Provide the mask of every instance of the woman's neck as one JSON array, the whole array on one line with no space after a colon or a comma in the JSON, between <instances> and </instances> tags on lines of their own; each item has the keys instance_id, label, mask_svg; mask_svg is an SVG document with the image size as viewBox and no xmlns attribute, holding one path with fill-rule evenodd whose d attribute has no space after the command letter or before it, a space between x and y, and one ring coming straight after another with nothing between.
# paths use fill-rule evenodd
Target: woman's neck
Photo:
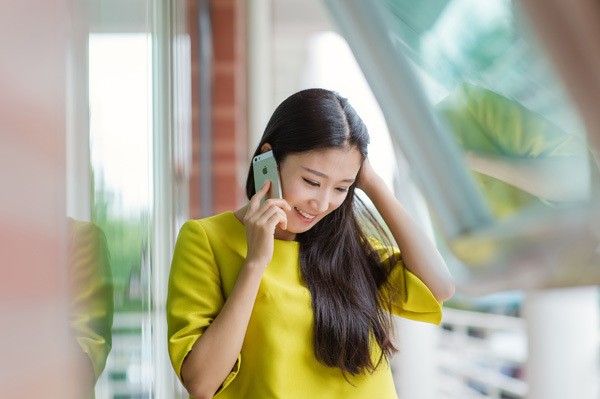
<instances>
[{"instance_id":1,"label":"woman's neck","mask_svg":"<svg viewBox=\"0 0 600 399\"><path fill-rule=\"evenodd\" d=\"M296 237L297 234L295 233L290 232L286 230L283 230L278 227L276 227L275 231L274 238L278 240L289 241L295 241Z\"/></svg>"}]
</instances>

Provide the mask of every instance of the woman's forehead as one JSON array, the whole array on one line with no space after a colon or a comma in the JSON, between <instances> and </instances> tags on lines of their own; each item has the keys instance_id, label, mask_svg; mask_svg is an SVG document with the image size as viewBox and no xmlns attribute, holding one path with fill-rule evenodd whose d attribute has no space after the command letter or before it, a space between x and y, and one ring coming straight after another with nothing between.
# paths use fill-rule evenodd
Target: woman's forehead
<instances>
[{"instance_id":1,"label":"woman's forehead","mask_svg":"<svg viewBox=\"0 0 600 399\"><path fill-rule=\"evenodd\" d=\"M362 156L359 150L354 147L345 147L343 148L333 148L290 154L286 158L284 162L297 167L310 169L321 173L333 178L354 178L360 167L362 162Z\"/></svg>"}]
</instances>

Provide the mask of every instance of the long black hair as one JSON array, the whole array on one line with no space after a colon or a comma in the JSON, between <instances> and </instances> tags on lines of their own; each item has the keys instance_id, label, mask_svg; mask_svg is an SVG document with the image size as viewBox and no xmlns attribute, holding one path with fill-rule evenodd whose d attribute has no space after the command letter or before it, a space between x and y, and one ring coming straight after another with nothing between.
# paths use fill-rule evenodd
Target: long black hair
<instances>
[{"instance_id":1,"label":"long black hair","mask_svg":"<svg viewBox=\"0 0 600 399\"><path fill-rule=\"evenodd\" d=\"M303 279L311 293L314 316L314 350L316 358L325 365L340 368L344 374L354 375L367 371L371 372L395 350L392 340L392 321L390 311L391 306L381 294L381 288L386 282L394 262L393 256L390 250L391 261L383 262L379 254L372 247L366 232L375 233L388 244L391 240L373 215L355 193L356 182L351 185L343 203L306 232L297 234L296 238L300 245L300 263ZM338 148L357 148L364 159L367 155L369 136L366 126L347 100L334 92L322 89L307 89L291 95L277 107L269 121L254 154L258 156L264 143L270 143L278 165L290 154ZM247 177L246 192L249 200L255 193L253 174L251 168ZM375 362L370 349L374 340L382 351Z\"/></svg>"}]
</instances>

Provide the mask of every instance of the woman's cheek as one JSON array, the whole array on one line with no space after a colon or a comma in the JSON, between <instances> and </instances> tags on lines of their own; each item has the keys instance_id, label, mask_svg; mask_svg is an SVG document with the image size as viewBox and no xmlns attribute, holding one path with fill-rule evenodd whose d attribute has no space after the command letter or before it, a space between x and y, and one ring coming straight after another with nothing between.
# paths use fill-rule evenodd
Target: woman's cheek
<instances>
[{"instance_id":1,"label":"woman's cheek","mask_svg":"<svg viewBox=\"0 0 600 399\"><path fill-rule=\"evenodd\" d=\"M282 187L282 192L286 200L296 200L299 198L298 197L302 196L302 191L303 187L299 184L293 184L293 183L286 186L286 190L284 192Z\"/></svg>"}]
</instances>

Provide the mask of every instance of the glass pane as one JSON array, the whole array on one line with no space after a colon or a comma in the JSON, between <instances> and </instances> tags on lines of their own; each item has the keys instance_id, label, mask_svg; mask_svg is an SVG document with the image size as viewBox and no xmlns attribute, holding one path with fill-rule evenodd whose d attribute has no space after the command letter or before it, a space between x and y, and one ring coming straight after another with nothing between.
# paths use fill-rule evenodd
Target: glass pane
<instances>
[{"instance_id":1,"label":"glass pane","mask_svg":"<svg viewBox=\"0 0 600 399\"><path fill-rule=\"evenodd\" d=\"M152 354L150 342L151 290L149 278L151 219L153 205L152 186L153 182L152 165L152 49L151 36L146 33L93 33L89 39L89 72L90 138L93 192L92 207L92 219L103 231L107 239L114 289L114 315L112 329L112 348L106 362L106 366L96 385L96 398L143 398L152 396Z\"/></svg>"},{"instance_id":2,"label":"glass pane","mask_svg":"<svg viewBox=\"0 0 600 399\"><path fill-rule=\"evenodd\" d=\"M456 277L466 282L477 276L486 279L468 285L480 293L509 289L594 284L599 280L591 259L597 259L597 245L589 235L593 186L598 184L599 173L594 164L578 114L567 100L551 67L530 34L517 2L498 0L480 2L468 0L434 1L421 4L404 0L379 0L370 7L359 1L325 0L346 37L367 77L388 122L394 143L401 147L430 206L440 231L440 246L449 246L448 259L456 265ZM582 277L576 281L567 277L573 274Z\"/></svg>"},{"instance_id":3,"label":"glass pane","mask_svg":"<svg viewBox=\"0 0 600 399\"><path fill-rule=\"evenodd\" d=\"M438 1L419 3L402 0L386 0L381 3L386 11L389 32L398 45L407 50L418 71L430 103L455 139L464 149L467 162L474 172L474 176L496 217L502 219L512 216L524 208L556 206L587 200L590 194L590 172L585 136L579 119L567 100L557 79L527 29L517 3L507 0L480 1L470 0Z\"/></svg>"}]
</instances>

